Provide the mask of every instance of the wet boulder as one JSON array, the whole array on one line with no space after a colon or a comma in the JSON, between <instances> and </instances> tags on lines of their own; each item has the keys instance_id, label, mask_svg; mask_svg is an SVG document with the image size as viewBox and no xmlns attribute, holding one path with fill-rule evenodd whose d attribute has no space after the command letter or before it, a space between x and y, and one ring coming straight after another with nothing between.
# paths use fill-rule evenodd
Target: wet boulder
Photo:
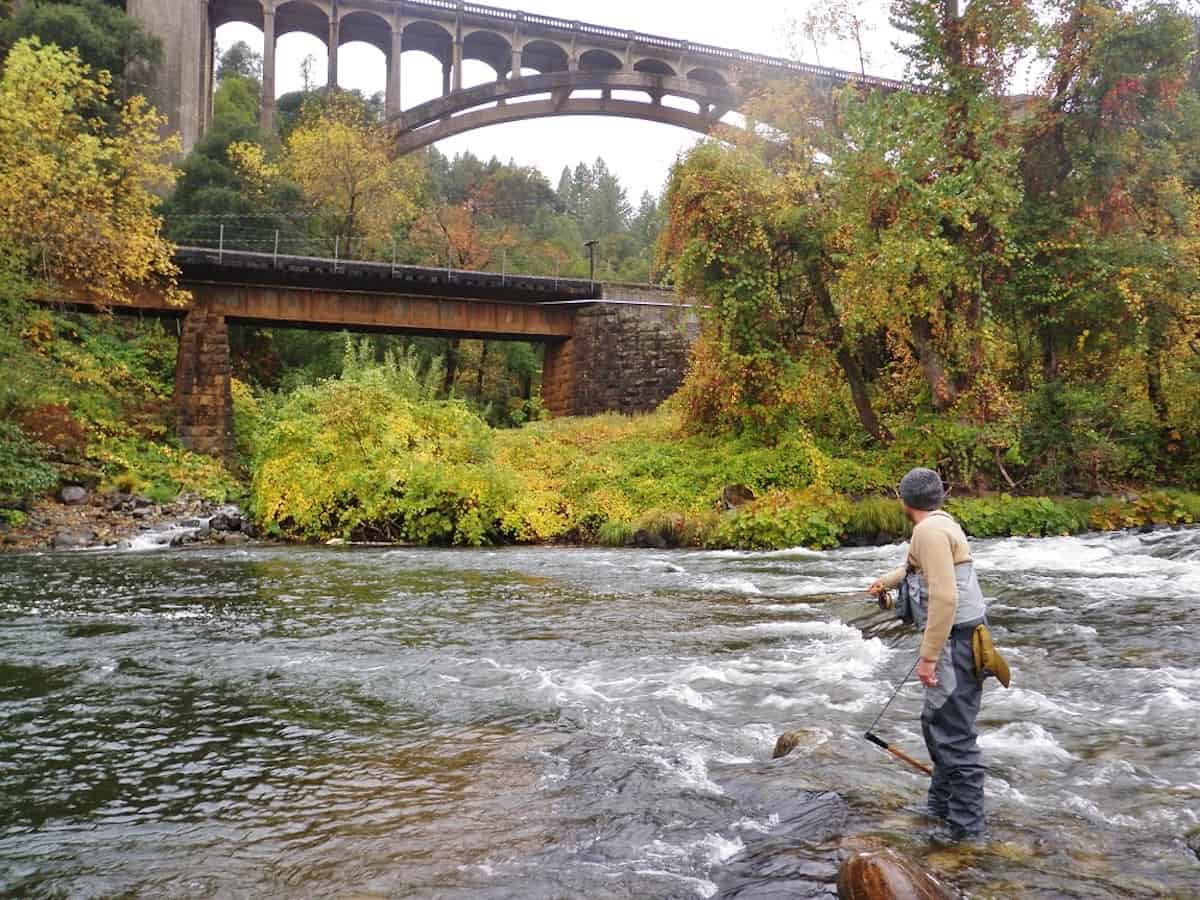
<instances>
[{"instance_id":1,"label":"wet boulder","mask_svg":"<svg viewBox=\"0 0 1200 900\"><path fill-rule=\"evenodd\" d=\"M913 861L890 849L854 853L842 865L838 875L837 888L839 900L952 900L956 895Z\"/></svg>"},{"instance_id":2,"label":"wet boulder","mask_svg":"<svg viewBox=\"0 0 1200 900\"><path fill-rule=\"evenodd\" d=\"M215 532L238 532L242 529L243 523L242 517L235 513L222 512L215 515L209 520L208 527Z\"/></svg>"},{"instance_id":3,"label":"wet boulder","mask_svg":"<svg viewBox=\"0 0 1200 900\"><path fill-rule=\"evenodd\" d=\"M813 732L802 730L793 730L781 734L777 740L773 753L773 759L779 759L798 749L811 749L824 742L822 735Z\"/></svg>"},{"instance_id":4,"label":"wet boulder","mask_svg":"<svg viewBox=\"0 0 1200 900\"><path fill-rule=\"evenodd\" d=\"M1186 839L1186 843L1189 849L1200 859L1200 826L1190 832Z\"/></svg>"},{"instance_id":5,"label":"wet boulder","mask_svg":"<svg viewBox=\"0 0 1200 900\"><path fill-rule=\"evenodd\" d=\"M86 489L78 485L67 485L62 488L59 495L59 499L63 504L75 506L84 504L88 497L88 493Z\"/></svg>"},{"instance_id":6,"label":"wet boulder","mask_svg":"<svg viewBox=\"0 0 1200 900\"><path fill-rule=\"evenodd\" d=\"M52 543L53 549L58 550L78 549L90 546L97 540L97 532L90 528L76 528L62 531L55 535Z\"/></svg>"}]
</instances>

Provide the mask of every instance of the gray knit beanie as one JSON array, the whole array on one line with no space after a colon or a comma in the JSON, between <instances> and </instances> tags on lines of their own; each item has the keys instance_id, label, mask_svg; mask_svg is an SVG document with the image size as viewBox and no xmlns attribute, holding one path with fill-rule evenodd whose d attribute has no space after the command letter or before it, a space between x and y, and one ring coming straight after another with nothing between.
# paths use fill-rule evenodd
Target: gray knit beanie
<instances>
[{"instance_id":1,"label":"gray knit beanie","mask_svg":"<svg viewBox=\"0 0 1200 900\"><path fill-rule=\"evenodd\" d=\"M903 501L913 509L929 511L939 509L945 501L946 493L940 476L936 471L926 468L914 468L905 475L899 484L899 493Z\"/></svg>"}]
</instances>

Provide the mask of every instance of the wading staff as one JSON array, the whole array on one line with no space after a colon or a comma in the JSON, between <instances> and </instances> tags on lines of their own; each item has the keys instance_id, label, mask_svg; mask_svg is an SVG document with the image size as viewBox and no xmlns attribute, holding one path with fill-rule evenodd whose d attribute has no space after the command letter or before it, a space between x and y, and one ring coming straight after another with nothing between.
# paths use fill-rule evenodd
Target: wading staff
<instances>
[{"instance_id":1,"label":"wading staff","mask_svg":"<svg viewBox=\"0 0 1200 900\"><path fill-rule=\"evenodd\" d=\"M896 688L887 702L865 734L865 739L928 776L932 777L932 769L899 749L892 746L874 733L875 728L900 691L911 677L920 659L919 655L912 667L904 678Z\"/></svg>"}]
</instances>

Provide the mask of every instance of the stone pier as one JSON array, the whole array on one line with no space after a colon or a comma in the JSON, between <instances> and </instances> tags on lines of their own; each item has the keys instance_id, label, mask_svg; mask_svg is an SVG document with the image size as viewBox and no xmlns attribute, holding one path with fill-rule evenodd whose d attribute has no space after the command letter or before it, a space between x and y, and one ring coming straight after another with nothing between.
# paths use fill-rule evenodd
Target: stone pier
<instances>
[{"instance_id":1,"label":"stone pier","mask_svg":"<svg viewBox=\"0 0 1200 900\"><path fill-rule=\"evenodd\" d=\"M575 315L574 335L567 340L547 344L543 376L543 401L552 415L590 415L610 411L629 414L653 410L677 391L684 378L691 346L699 332L698 320L690 309L671 303L636 301L611 301L578 306ZM661 299L663 292L655 291L653 295Z\"/></svg>"},{"instance_id":2,"label":"stone pier","mask_svg":"<svg viewBox=\"0 0 1200 900\"><path fill-rule=\"evenodd\" d=\"M215 456L229 463L234 457L232 384L230 349L227 324L224 316L201 307L189 312L183 320L176 369L174 396L178 435L182 444L189 449Z\"/></svg>"}]
</instances>

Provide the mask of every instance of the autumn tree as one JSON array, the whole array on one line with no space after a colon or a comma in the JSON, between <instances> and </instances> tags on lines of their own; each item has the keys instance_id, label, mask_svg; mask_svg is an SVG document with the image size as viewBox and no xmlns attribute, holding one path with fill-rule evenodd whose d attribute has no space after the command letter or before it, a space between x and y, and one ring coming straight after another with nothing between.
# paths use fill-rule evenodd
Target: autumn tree
<instances>
[{"instance_id":1,"label":"autumn tree","mask_svg":"<svg viewBox=\"0 0 1200 900\"><path fill-rule=\"evenodd\" d=\"M100 300L111 303L125 302L140 286L151 285L163 290L172 301L182 301L186 295L177 288L172 245L163 237L155 192L170 184L174 177L168 158L178 151L178 140L159 137L164 120L139 96L119 105L114 128L86 112L110 101L110 77L83 64L77 51L42 45L37 39L22 39L9 52L0 81L0 245L17 250L32 270L50 282L86 287Z\"/></svg>"},{"instance_id":2,"label":"autumn tree","mask_svg":"<svg viewBox=\"0 0 1200 900\"><path fill-rule=\"evenodd\" d=\"M107 71L111 78L106 101L123 100L147 89L152 72L162 61L161 41L145 31L139 21L125 12L123 3L114 3L103 0L65 0L65 2L44 2L17 4L19 8L0 23L0 56L23 38L36 37L45 44L52 43L64 49L75 49L83 63L95 71Z\"/></svg>"},{"instance_id":3,"label":"autumn tree","mask_svg":"<svg viewBox=\"0 0 1200 900\"><path fill-rule=\"evenodd\" d=\"M1065 361L1086 352L1117 360L1124 346L1138 346L1144 368L1146 394L1162 424L1170 419L1162 372L1164 351L1191 314L1197 282L1197 185L1189 179L1200 144L1200 108L1194 83L1189 84L1196 52L1195 24L1181 11L1162 4L1125 8L1118 4L1066 2L1050 28L1055 51L1045 83L1027 107L1023 170L1025 197L1021 212L1021 258L1015 269L1010 307L1031 330L1045 383L1058 383Z\"/></svg>"},{"instance_id":4,"label":"autumn tree","mask_svg":"<svg viewBox=\"0 0 1200 900\"><path fill-rule=\"evenodd\" d=\"M232 145L228 151L241 172L266 194L284 177L299 187L309 211L307 218L330 251L347 256L389 253L398 229L410 223L416 212L415 199L421 187L421 171L411 159L398 156L388 129L364 119L360 105L347 98L332 97L309 108L287 138L279 161L274 163L261 145L243 142Z\"/></svg>"}]
</instances>

